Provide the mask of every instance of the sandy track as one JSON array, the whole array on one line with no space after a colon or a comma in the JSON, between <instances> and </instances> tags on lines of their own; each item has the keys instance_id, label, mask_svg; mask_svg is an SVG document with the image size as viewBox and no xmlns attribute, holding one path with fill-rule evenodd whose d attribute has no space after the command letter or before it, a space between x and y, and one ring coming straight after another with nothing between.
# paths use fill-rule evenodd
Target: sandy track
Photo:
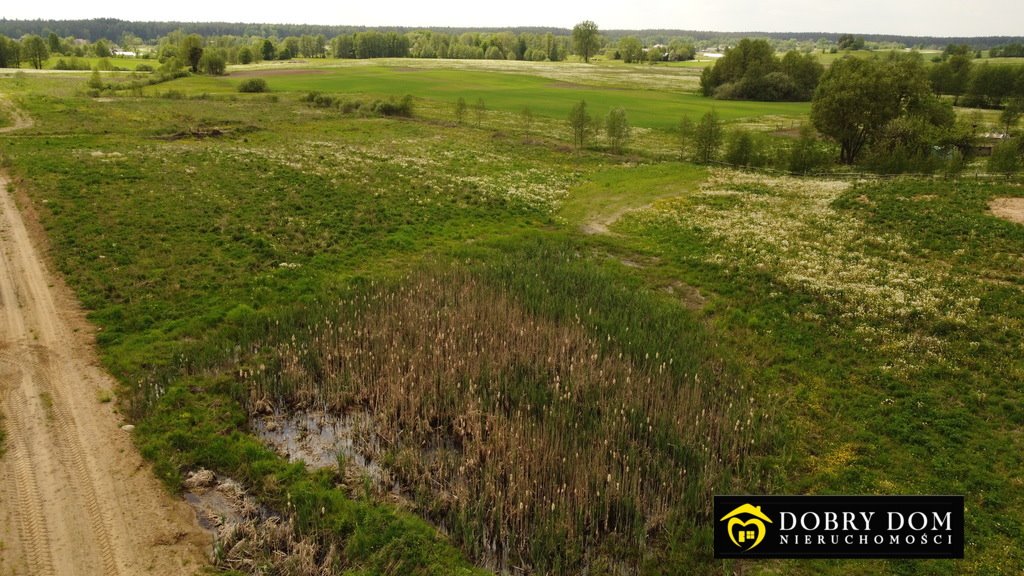
<instances>
[{"instance_id":1,"label":"sandy track","mask_svg":"<svg viewBox=\"0 0 1024 576\"><path fill-rule=\"evenodd\" d=\"M97 365L84 320L59 278L49 274L16 206L7 181L0 174L0 409L6 434L6 453L0 460L0 574L79 575L194 574L204 562L210 538L198 527L192 508L170 494L156 481L124 430L111 404L99 402L99 392L113 389L116 383Z\"/></svg>"}]
</instances>

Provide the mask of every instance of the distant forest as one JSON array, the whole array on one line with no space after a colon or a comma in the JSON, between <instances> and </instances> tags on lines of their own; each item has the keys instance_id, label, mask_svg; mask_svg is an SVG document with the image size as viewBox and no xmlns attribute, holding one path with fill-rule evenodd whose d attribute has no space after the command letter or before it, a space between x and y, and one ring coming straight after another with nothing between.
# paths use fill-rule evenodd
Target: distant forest
<instances>
[{"instance_id":1,"label":"distant forest","mask_svg":"<svg viewBox=\"0 0 1024 576\"><path fill-rule=\"evenodd\" d=\"M276 37L311 35L322 35L328 38L370 30L401 33L426 30L449 34L460 34L466 32L502 32L542 34L550 33L560 36L569 36L572 30L554 27L463 28L425 27L367 27L359 26L296 24L257 24L214 22L136 22L105 18L84 20L14 20L0 19L0 34L14 39L29 34L44 36L52 32L61 37L72 37L95 41L100 39L117 40L128 32L150 43L177 30L204 36L243 36ZM800 32L724 32L661 29L655 30L609 30L600 31L606 39L613 40L629 35L639 35L643 37L668 37L685 36L699 41L739 39L747 37L767 38L777 40L815 41L823 39L835 43L842 33ZM979 51L1024 41L1024 36L956 37L927 37L888 35L857 34L868 42L903 44L908 47L927 47L942 48L951 44L965 44Z\"/></svg>"}]
</instances>

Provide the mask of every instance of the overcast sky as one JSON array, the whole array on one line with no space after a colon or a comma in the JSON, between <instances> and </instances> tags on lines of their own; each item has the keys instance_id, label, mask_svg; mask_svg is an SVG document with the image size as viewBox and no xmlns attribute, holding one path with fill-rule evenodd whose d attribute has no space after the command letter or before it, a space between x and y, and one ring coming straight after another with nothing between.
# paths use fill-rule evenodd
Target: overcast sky
<instances>
[{"instance_id":1,"label":"overcast sky","mask_svg":"<svg viewBox=\"0 0 1024 576\"><path fill-rule=\"evenodd\" d=\"M77 19L107 17L132 20L212 21L366 25L483 27L536 26L570 27L584 19L594 20L601 29L636 29L649 28L730 31L850 32L926 36L963 36L1024 35L1024 0L709 0L702 2L687 0L654 0L598 2L572 2L544 0L390 0L371 2L332 0L222 2L191 0L150 1L142 0L112 0L97 2L50 0L41 3L8 1L0 10L0 17L11 19Z\"/></svg>"}]
</instances>

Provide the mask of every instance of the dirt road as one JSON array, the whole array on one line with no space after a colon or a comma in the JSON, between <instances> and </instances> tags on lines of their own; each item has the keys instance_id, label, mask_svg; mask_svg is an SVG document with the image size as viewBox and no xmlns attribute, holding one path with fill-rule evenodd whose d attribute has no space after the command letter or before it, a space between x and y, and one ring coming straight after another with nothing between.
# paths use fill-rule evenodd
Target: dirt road
<instances>
[{"instance_id":1,"label":"dirt road","mask_svg":"<svg viewBox=\"0 0 1024 576\"><path fill-rule=\"evenodd\" d=\"M192 508L162 488L135 448L110 403L102 402L116 384L98 365L91 347L88 326L60 279L47 270L38 247L17 208L8 183L0 173L0 407L6 452L0 459L0 575L83 575L194 574L204 562L210 539L198 526Z\"/></svg>"}]
</instances>

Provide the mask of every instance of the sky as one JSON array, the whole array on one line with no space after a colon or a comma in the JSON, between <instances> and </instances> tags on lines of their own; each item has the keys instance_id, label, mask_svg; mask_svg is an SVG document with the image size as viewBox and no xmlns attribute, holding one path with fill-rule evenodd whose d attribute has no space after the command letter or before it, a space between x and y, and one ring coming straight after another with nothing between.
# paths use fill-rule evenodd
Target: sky
<instances>
[{"instance_id":1,"label":"sky","mask_svg":"<svg viewBox=\"0 0 1024 576\"><path fill-rule=\"evenodd\" d=\"M681 29L686 30L798 32L840 32L927 36L1024 36L1024 0L707 0L699 3L691 0L656 0L597 2L534 0L387 0L383 2L355 2L339 0L306 0L293 3L280 1L243 3L190 0L151 2L135 0L111 0L100 2L49 0L45 2L7 2L0 10L0 17L10 19L83 19L103 17L143 21L210 21L378 26L500 27L539 26L570 28L581 20L593 20L602 29Z\"/></svg>"}]
</instances>

